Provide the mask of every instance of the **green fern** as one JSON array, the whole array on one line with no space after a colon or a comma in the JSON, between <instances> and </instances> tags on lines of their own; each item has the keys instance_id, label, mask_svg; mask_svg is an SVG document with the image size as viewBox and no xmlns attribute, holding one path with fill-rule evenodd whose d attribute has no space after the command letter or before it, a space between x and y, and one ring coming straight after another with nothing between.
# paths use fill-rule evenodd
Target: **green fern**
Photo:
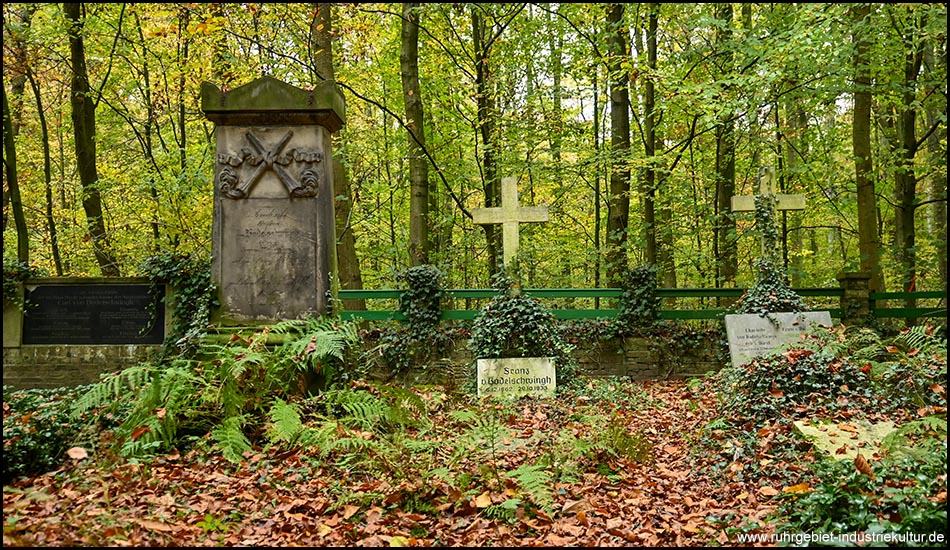
<instances>
[{"instance_id":1,"label":"green fern","mask_svg":"<svg viewBox=\"0 0 950 550\"><path fill-rule=\"evenodd\" d=\"M531 501L550 515L554 501L554 495L552 477L544 466L536 464L526 464L506 473L506 477L515 480L522 493L530 497Z\"/></svg>"},{"instance_id":2,"label":"green fern","mask_svg":"<svg viewBox=\"0 0 950 550\"><path fill-rule=\"evenodd\" d=\"M265 435L272 442L296 443L296 441L304 431L304 427L300 417L298 407L288 403L281 399L277 399L271 408L269 413L270 423Z\"/></svg>"},{"instance_id":3,"label":"green fern","mask_svg":"<svg viewBox=\"0 0 950 550\"><path fill-rule=\"evenodd\" d=\"M410 389L392 386L381 386L379 390L382 396L388 400L389 408L386 412L386 421L392 427L422 427L428 425L427 409L425 401L415 392Z\"/></svg>"},{"instance_id":4,"label":"green fern","mask_svg":"<svg viewBox=\"0 0 950 550\"><path fill-rule=\"evenodd\" d=\"M927 354L934 353L942 353L945 357L946 353L947 342L944 333L934 330L934 327L927 325L914 325L901 333L895 337L894 341L906 350L918 350L918 352Z\"/></svg>"},{"instance_id":5,"label":"green fern","mask_svg":"<svg viewBox=\"0 0 950 550\"><path fill-rule=\"evenodd\" d=\"M328 358L333 358L344 362L346 351L360 341L356 324L327 318L311 318L304 320L285 321L272 326L269 332L293 336L285 341L281 354L285 357L293 358L299 370L311 368L318 370L323 367Z\"/></svg>"},{"instance_id":6,"label":"green fern","mask_svg":"<svg viewBox=\"0 0 950 550\"><path fill-rule=\"evenodd\" d=\"M332 443L339 435L343 429L337 420L326 419L315 427L308 426L304 426L297 440L300 445L304 447L316 449L318 456L325 458L328 454L327 450L331 447Z\"/></svg>"},{"instance_id":7,"label":"green fern","mask_svg":"<svg viewBox=\"0 0 950 550\"><path fill-rule=\"evenodd\" d=\"M250 451L252 447L250 442L247 438L242 429L247 420L241 416L234 416L225 419L216 426L211 432L212 437L216 442L221 450L224 458L232 462L237 463L241 461L244 453Z\"/></svg>"},{"instance_id":8,"label":"green fern","mask_svg":"<svg viewBox=\"0 0 950 550\"><path fill-rule=\"evenodd\" d=\"M115 429L120 446L119 451L123 456L136 456L173 447L182 420L189 417L182 413L189 407L203 386L203 381L192 372L174 365L160 369L152 365L144 364L108 376L93 386L77 400L72 411L73 416L78 418L91 411L103 408L118 417L119 424Z\"/></svg>"},{"instance_id":9,"label":"green fern","mask_svg":"<svg viewBox=\"0 0 950 550\"><path fill-rule=\"evenodd\" d=\"M147 362L103 377L98 383L91 385L87 391L78 397L72 408L72 418L80 418L83 414L101 407L114 405L118 402L128 397L130 391L134 392L149 382L155 367Z\"/></svg>"},{"instance_id":10,"label":"green fern","mask_svg":"<svg viewBox=\"0 0 950 550\"><path fill-rule=\"evenodd\" d=\"M366 391L356 391L349 389L340 389L338 390L330 390L323 395L327 408L328 415L341 419L345 424L365 430L373 429L387 414L387 405L376 396Z\"/></svg>"}]
</instances>

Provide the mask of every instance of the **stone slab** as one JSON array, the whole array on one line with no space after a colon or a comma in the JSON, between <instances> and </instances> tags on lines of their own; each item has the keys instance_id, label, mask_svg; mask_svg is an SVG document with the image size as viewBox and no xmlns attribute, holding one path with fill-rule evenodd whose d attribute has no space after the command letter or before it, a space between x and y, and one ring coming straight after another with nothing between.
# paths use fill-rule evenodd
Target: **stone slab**
<instances>
[{"instance_id":1,"label":"stone slab","mask_svg":"<svg viewBox=\"0 0 950 550\"><path fill-rule=\"evenodd\" d=\"M544 397L554 397L556 389L556 371L553 357L503 358L477 359L477 383L479 396L491 395L497 397L514 398L523 396Z\"/></svg>"},{"instance_id":2,"label":"stone slab","mask_svg":"<svg viewBox=\"0 0 950 550\"><path fill-rule=\"evenodd\" d=\"M217 130L218 175L216 179L213 233L213 279L219 291L220 306L212 321L220 325L263 324L322 315L328 312L335 261L335 242L332 183L328 132L322 127L263 127L219 126Z\"/></svg>"},{"instance_id":3,"label":"stone slab","mask_svg":"<svg viewBox=\"0 0 950 550\"><path fill-rule=\"evenodd\" d=\"M830 311L814 311L797 313L773 313L766 317L755 314L730 314L725 316L725 321L730 353L733 367L738 367L756 357L778 351L787 344L797 339L814 325L832 327Z\"/></svg>"},{"instance_id":4,"label":"stone slab","mask_svg":"<svg viewBox=\"0 0 950 550\"><path fill-rule=\"evenodd\" d=\"M27 304L22 327L22 344L27 345L74 344L106 345L113 344L161 344L165 336L165 305L160 296L152 295L148 284L92 284L86 285L53 285L27 286L25 296Z\"/></svg>"},{"instance_id":5,"label":"stone slab","mask_svg":"<svg viewBox=\"0 0 950 550\"><path fill-rule=\"evenodd\" d=\"M895 423L888 421L874 423L862 420L850 422L838 422L822 419L811 419L794 421L794 429L811 441L816 448L836 460L854 460L859 453L868 458L879 452L884 439L896 430Z\"/></svg>"}]
</instances>

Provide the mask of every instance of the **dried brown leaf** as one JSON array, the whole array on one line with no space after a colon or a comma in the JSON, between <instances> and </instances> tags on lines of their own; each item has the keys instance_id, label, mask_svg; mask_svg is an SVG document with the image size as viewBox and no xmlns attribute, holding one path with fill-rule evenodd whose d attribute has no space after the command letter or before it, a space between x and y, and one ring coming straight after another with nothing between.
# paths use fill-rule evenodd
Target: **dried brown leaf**
<instances>
[{"instance_id":1,"label":"dried brown leaf","mask_svg":"<svg viewBox=\"0 0 950 550\"><path fill-rule=\"evenodd\" d=\"M854 463L856 468L859 472L868 476L873 480L875 479L875 475L873 470L867 460L862 454L858 454L854 459Z\"/></svg>"}]
</instances>

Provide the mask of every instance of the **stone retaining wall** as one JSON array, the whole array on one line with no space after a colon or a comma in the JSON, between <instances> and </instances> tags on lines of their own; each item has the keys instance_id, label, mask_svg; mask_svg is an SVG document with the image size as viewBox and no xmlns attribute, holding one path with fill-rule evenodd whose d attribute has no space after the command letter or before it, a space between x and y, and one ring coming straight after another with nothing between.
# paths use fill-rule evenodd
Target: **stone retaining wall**
<instances>
[{"instance_id":1,"label":"stone retaining wall","mask_svg":"<svg viewBox=\"0 0 950 550\"><path fill-rule=\"evenodd\" d=\"M728 364L729 358L728 349L722 342L704 342L700 347L676 355L660 350L647 338L623 338L591 343L575 347L574 355L579 364L581 375L594 378L621 377L637 380L645 380L661 378L685 378L701 376L719 370ZM474 376L475 357L465 346L465 342L459 342L443 357L436 357L422 365L416 365L404 372L394 373L379 359L374 361L367 376L375 381L405 385L430 385L461 386Z\"/></svg>"},{"instance_id":2,"label":"stone retaining wall","mask_svg":"<svg viewBox=\"0 0 950 550\"><path fill-rule=\"evenodd\" d=\"M160 346L130 345L34 345L17 347L3 347L3 385L19 389L70 387L97 382L101 375L121 370L138 364L147 360L159 351Z\"/></svg>"}]
</instances>

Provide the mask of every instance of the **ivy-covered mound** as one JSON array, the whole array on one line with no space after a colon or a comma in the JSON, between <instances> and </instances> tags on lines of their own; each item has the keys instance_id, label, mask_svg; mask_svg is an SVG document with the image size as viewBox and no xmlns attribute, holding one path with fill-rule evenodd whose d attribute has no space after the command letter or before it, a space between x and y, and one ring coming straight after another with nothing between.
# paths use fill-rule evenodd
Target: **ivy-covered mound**
<instances>
[{"instance_id":1,"label":"ivy-covered mound","mask_svg":"<svg viewBox=\"0 0 950 550\"><path fill-rule=\"evenodd\" d=\"M518 292L510 275L500 272L493 277L493 287L499 292L478 315L473 323L469 346L476 359L519 357L553 357L557 371L557 384L558 390L572 386L578 380L578 366L572 355L573 347L565 338L553 313L536 298Z\"/></svg>"},{"instance_id":2,"label":"ivy-covered mound","mask_svg":"<svg viewBox=\"0 0 950 550\"><path fill-rule=\"evenodd\" d=\"M801 454L795 476L790 471L786 489L778 495L775 532L791 545L807 545L800 534L859 537L867 545L880 545L888 535L892 546L945 546L926 536L944 532L946 525L947 377L945 332L926 326L915 326L890 339L866 328L849 330L844 327L816 330L780 353L759 358L744 366L726 368L712 377L724 415L701 453L722 457L726 470L737 456L752 455L763 458L760 464L771 463L793 450L808 451L813 443L793 432L792 419L826 419L841 430L854 430L859 420L890 421L898 427L880 441L880 448L861 447L857 458L846 460L817 451ZM837 544L855 545L855 540L841 540Z\"/></svg>"},{"instance_id":3,"label":"ivy-covered mound","mask_svg":"<svg viewBox=\"0 0 950 550\"><path fill-rule=\"evenodd\" d=\"M758 264L758 273L755 283L738 301L735 308L736 313L745 314L758 314L764 316L770 313L796 313L806 311L807 307L800 296L790 288L784 270L769 259L759 259Z\"/></svg>"}]
</instances>

